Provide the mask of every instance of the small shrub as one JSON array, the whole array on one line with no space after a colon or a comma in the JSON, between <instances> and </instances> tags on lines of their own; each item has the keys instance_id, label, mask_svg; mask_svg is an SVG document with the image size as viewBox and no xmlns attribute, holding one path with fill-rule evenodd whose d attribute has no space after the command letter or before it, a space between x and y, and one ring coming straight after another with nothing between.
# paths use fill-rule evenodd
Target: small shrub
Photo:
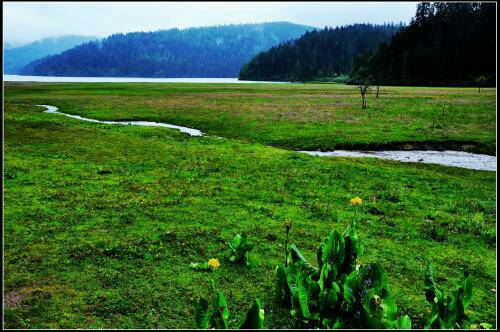
<instances>
[{"instance_id":1,"label":"small shrub","mask_svg":"<svg viewBox=\"0 0 500 332\"><path fill-rule=\"evenodd\" d=\"M249 252L254 248L254 244L249 243L246 235L237 234L230 243L228 243L231 250L230 262L249 265L249 261L248 256Z\"/></svg>"},{"instance_id":2,"label":"small shrub","mask_svg":"<svg viewBox=\"0 0 500 332\"><path fill-rule=\"evenodd\" d=\"M350 78L348 75L342 74L337 76L333 79L333 82L343 84L347 84Z\"/></svg>"}]
</instances>

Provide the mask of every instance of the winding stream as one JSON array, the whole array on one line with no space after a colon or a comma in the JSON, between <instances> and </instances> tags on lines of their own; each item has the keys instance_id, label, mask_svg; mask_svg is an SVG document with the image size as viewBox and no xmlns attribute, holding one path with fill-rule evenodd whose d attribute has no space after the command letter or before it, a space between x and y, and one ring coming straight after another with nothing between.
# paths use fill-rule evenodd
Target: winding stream
<instances>
[{"instance_id":1,"label":"winding stream","mask_svg":"<svg viewBox=\"0 0 500 332\"><path fill-rule=\"evenodd\" d=\"M447 150L443 151L425 150L415 150L403 151L399 150L389 151L354 151L336 150L331 152L311 151L301 151L299 152L315 156L338 157L355 157L360 158L367 157L394 160L402 162L417 162L444 165L479 170L496 171L496 157L482 154L477 154L460 151L453 151Z\"/></svg>"},{"instance_id":2,"label":"winding stream","mask_svg":"<svg viewBox=\"0 0 500 332\"><path fill-rule=\"evenodd\" d=\"M492 156L459 151L439 151L427 150L423 151L419 150L402 151L398 150L392 151L354 151L336 150L331 152L311 151L297 151L314 156L339 157L353 157L360 158L367 157L394 160L402 162L417 162L443 165L478 170L496 171L496 156ZM85 121L106 124L145 126L164 127L178 130L191 136L203 136L204 132L196 129L164 123L144 121L108 121L92 119L70 114L59 112L57 107L49 105L35 105L46 108L46 113L60 114L72 118Z\"/></svg>"},{"instance_id":3,"label":"winding stream","mask_svg":"<svg viewBox=\"0 0 500 332\"><path fill-rule=\"evenodd\" d=\"M44 112L49 113L60 114L72 118L85 121L106 124L129 125L141 126L164 127L173 129L177 129L191 136L201 136L204 134L200 130L186 127L169 124L157 122L141 121L108 121L92 119L70 114L59 112L57 107L49 105L37 105L35 106L45 107L47 110Z\"/></svg>"}]
</instances>

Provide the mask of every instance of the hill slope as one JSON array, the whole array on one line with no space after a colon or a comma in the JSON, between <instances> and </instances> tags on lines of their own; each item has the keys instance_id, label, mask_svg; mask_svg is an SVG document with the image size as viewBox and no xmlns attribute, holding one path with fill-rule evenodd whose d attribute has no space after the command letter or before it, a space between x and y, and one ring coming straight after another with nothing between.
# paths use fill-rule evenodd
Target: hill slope
<instances>
[{"instance_id":1,"label":"hill slope","mask_svg":"<svg viewBox=\"0 0 500 332\"><path fill-rule=\"evenodd\" d=\"M4 44L4 74L18 74L23 67L35 60L49 55L53 55L74 47L76 45L96 39L97 37L88 36L66 35L68 36L50 37L17 47L11 47L11 44L7 43Z\"/></svg>"},{"instance_id":2,"label":"hill slope","mask_svg":"<svg viewBox=\"0 0 500 332\"><path fill-rule=\"evenodd\" d=\"M113 35L98 42L90 42L76 47L57 55L46 58L31 64L23 70L24 74L63 76L116 76L139 77L236 77L242 65L257 53L282 42L299 36L313 28L286 22L273 22L271 23L231 25L197 28L164 30L153 32L139 32Z\"/></svg>"},{"instance_id":3,"label":"hill slope","mask_svg":"<svg viewBox=\"0 0 500 332\"><path fill-rule=\"evenodd\" d=\"M404 85L474 85L477 76L486 76L489 85L495 86L496 62L496 11L495 4L489 3L420 3L417 8L417 12L410 25L401 30L389 43L381 45L374 55L360 59L354 69L355 76L358 80L370 77L375 78L379 84Z\"/></svg>"},{"instance_id":4,"label":"hill slope","mask_svg":"<svg viewBox=\"0 0 500 332\"><path fill-rule=\"evenodd\" d=\"M344 74L350 71L354 57L363 52L374 49L381 43L388 40L400 29L402 25L383 25L356 24L335 28L326 28L320 31L315 31L308 32L296 40L283 43L257 55L247 64L241 70L239 78L245 80L279 80L294 81L309 80L315 78L332 77L339 74Z\"/></svg>"}]
</instances>

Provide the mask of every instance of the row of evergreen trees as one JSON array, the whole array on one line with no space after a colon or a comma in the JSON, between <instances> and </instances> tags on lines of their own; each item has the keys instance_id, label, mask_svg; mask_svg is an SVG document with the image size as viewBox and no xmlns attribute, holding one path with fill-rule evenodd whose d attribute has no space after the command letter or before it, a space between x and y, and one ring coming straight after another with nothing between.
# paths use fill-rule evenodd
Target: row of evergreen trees
<instances>
[{"instance_id":1,"label":"row of evergreen trees","mask_svg":"<svg viewBox=\"0 0 500 332\"><path fill-rule=\"evenodd\" d=\"M416 14L408 26L396 25L376 25L360 24L309 32L296 40L284 43L258 54L241 69L239 78L245 80L269 80L306 81L331 78L339 75L351 77L345 82L358 84L364 82L375 85L427 85L468 86L475 85L481 80L486 85L495 85L496 75L496 6L492 3L466 3L427 2L418 4Z\"/></svg>"},{"instance_id":2,"label":"row of evergreen trees","mask_svg":"<svg viewBox=\"0 0 500 332\"><path fill-rule=\"evenodd\" d=\"M376 51L359 55L354 62L351 74L351 83L366 81L376 85L426 85L467 86L476 85L478 77L485 77L487 85L495 85L496 67L496 6L492 3L439 3L418 3L416 14L409 25L405 27L387 43L382 43Z\"/></svg>"},{"instance_id":3,"label":"row of evergreen trees","mask_svg":"<svg viewBox=\"0 0 500 332\"><path fill-rule=\"evenodd\" d=\"M286 42L258 54L248 63L244 65L240 72L239 79L246 80L305 81L317 78L334 77L343 73L348 73L351 69L355 56L374 49L381 43L390 39L403 25L385 25L355 24L334 28L325 27L322 31L314 30L306 33L298 39Z\"/></svg>"}]
</instances>

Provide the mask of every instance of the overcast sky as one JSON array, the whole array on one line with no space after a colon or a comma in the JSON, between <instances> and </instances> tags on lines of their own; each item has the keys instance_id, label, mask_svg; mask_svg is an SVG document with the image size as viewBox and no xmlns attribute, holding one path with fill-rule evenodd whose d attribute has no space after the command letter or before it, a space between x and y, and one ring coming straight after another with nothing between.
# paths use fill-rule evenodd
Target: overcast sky
<instances>
[{"instance_id":1,"label":"overcast sky","mask_svg":"<svg viewBox=\"0 0 500 332\"><path fill-rule=\"evenodd\" d=\"M237 23L252 23L276 21L288 21L318 27L343 25L354 23L366 23L403 22L408 23L415 12L417 2L388 2L384 3L368 2L274 2L210 2L201 2L195 3L177 2L125 2L93 3L73 2L3 2L3 20L4 42L25 43L46 37L72 34L103 37L117 32L152 31L160 29L179 28Z\"/></svg>"}]
</instances>

